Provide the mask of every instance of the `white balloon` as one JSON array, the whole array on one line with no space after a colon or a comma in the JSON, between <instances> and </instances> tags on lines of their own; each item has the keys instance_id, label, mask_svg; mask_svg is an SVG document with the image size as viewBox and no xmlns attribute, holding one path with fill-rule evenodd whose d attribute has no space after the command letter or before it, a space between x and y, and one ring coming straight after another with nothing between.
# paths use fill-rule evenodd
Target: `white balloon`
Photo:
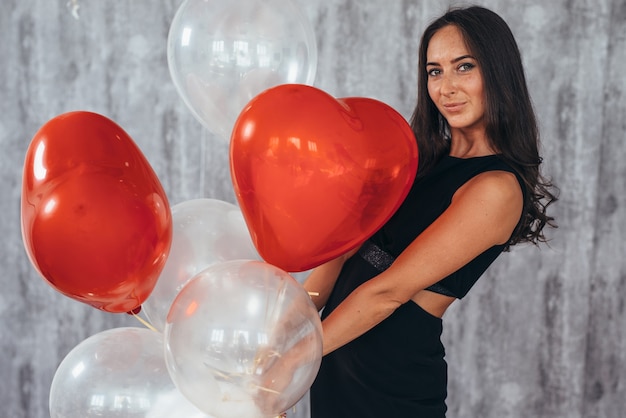
<instances>
[{"instance_id":1,"label":"white balloon","mask_svg":"<svg viewBox=\"0 0 626 418\"><path fill-rule=\"evenodd\" d=\"M165 330L165 360L172 379L181 392L203 412L222 418L275 416L293 406L310 388L319 369L322 351L322 330L319 315L306 290L289 274L276 267L261 261L234 260L209 266L189 281L175 299L168 315Z\"/></svg>"},{"instance_id":2,"label":"white balloon","mask_svg":"<svg viewBox=\"0 0 626 418\"><path fill-rule=\"evenodd\" d=\"M155 329L163 331L167 314L174 299L182 287L196 274L212 264L235 259L260 259L254 246L240 209L235 204L213 199L196 199L180 203L172 207L172 215L173 233L170 253L153 291L141 307Z\"/></svg>"},{"instance_id":3,"label":"white balloon","mask_svg":"<svg viewBox=\"0 0 626 418\"><path fill-rule=\"evenodd\" d=\"M171 77L181 97L197 119L207 128L228 142L236 119L245 106L252 98L266 89L281 84L290 83L313 84L317 65L317 47L313 28L294 0L185 0L180 6L170 26L167 47L167 57Z\"/></svg>"},{"instance_id":4,"label":"white balloon","mask_svg":"<svg viewBox=\"0 0 626 418\"><path fill-rule=\"evenodd\" d=\"M169 392L164 392L157 400L154 406L145 417L148 418L170 418L174 417L195 418L211 418L211 417L203 413L181 394L179 390L174 388Z\"/></svg>"},{"instance_id":5,"label":"white balloon","mask_svg":"<svg viewBox=\"0 0 626 418\"><path fill-rule=\"evenodd\" d=\"M107 330L91 336L79 344L66 356L57 369L50 388L49 407L51 418L123 418L127 417L164 418L163 410L187 411L184 416L196 418L204 418L208 416L198 409L178 391L171 379L166 366L163 354L163 334L143 328L126 327Z\"/></svg>"}]
</instances>

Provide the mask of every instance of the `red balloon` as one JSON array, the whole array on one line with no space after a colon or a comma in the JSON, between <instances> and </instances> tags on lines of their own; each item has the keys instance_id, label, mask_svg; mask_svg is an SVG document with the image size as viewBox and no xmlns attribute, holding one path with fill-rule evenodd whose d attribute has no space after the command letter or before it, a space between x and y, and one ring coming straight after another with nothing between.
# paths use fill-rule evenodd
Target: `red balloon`
<instances>
[{"instance_id":1,"label":"red balloon","mask_svg":"<svg viewBox=\"0 0 626 418\"><path fill-rule=\"evenodd\" d=\"M266 262L291 272L309 270L360 245L389 219L407 195L415 177L418 161L417 143L411 128L400 114L382 102L366 98L335 98L320 90L306 85L286 84L268 89L254 98L241 113L233 129L230 148L231 175L238 201L257 250Z\"/></svg>"},{"instance_id":2,"label":"red balloon","mask_svg":"<svg viewBox=\"0 0 626 418\"><path fill-rule=\"evenodd\" d=\"M172 225L170 207L164 190L152 168L137 146L125 131L106 117L91 112L77 111L63 114L51 119L36 133L27 151L24 165L21 204L22 233L25 247L32 264L53 288L65 295L108 312L134 312L150 294L166 261L172 238Z\"/></svg>"}]
</instances>

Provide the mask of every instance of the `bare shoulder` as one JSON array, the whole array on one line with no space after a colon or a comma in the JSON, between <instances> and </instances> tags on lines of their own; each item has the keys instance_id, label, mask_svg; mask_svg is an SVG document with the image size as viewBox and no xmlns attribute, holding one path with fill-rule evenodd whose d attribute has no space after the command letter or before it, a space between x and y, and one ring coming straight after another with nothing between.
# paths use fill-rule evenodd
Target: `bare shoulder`
<instances>
[{"instance_id":1,"label":"bare shoulder","mask_svg":"<svg viewBox=\"0 0 626 418\"><path fill-rule=\"evenodd\" d=\"M521 187L515 175L509 172L499 170L484 172L474 177L461 187L454 196L452 205L461 208L466 215L471 216L475 219L479 218L488 219L492 226L492 231L497 233L497 241L501 243L507 240L521 216L523 207L523 195Z\"/></svg>"},{"instance_id":2,"label":"bare shoulder","mask_svg":"<svg viewBox=\"0 0 626 418\"><path fill-rule=\"evenodd\" d=\"M510 172L499 170L494 170L481 173L471 179L456 192L455 197L467 197L489 199L494 199L497 201L516 203L517 200L521 204L523 199L522 190L516 176Z\"/></svg>"}]
</instances>

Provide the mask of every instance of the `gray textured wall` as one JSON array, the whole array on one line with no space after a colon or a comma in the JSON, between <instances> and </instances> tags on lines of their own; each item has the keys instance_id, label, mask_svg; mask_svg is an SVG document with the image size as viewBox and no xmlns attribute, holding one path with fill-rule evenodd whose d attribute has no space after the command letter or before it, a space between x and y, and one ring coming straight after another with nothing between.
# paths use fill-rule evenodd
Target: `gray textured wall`
<instances>
[{"instance_id":1,"label":"gray textured wall","mask_svg":"<svg viewBox=\"0 0 626 418\"><path fill-rule=\"evenodd\" d=\"M481 3L504 15L518 38L542 129L546 171L562 188L561 201L553 208L561 227L552 234L551 248L520 247L501 258L462 302L454 304L443 320L450 374L450 417L622 417L626 408L626 164L626 2L622 0L519 0L489 0ZM48 390L57 365L74 346L96 332L121 325L138 325L132 317L103 313L57 294L38 277L26 258L20 235L19 208L22 163L30 139L43 123L62 112L81 109L92 110L112 118L133 137L158 173L172 204L199 197L235 201L228 173L227 146L202 128L182 104L168 76L165 37L180 0L78 0L80 19L74 19L64 0L2 0L0 7L0 191L0 406L0 417L47 417ZM415 97L416 45L424 24L448 6L441 0L304 0L300 1L314 25L320 53L316 86L336 96L368 96L387 102L408 117Z\"/></svg>"}]
</instances>

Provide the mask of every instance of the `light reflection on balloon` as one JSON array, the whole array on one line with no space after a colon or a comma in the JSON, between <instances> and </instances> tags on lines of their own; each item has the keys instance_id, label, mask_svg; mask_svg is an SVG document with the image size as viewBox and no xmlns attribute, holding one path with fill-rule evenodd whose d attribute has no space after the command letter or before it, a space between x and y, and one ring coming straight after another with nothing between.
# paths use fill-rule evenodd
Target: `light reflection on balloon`
<instances>
[{"instance_id":1,"label":"light reflection on balloon","mask_svg":"<svg viewBox=\"0 0 626 418\"><path fill-rule=\"evenodd\" d=\"M198 120L208 129L228 141L236 117L250 99L267 88L284 83L313 84L317 65L317 50L315 36L311 25L294 0L186 0L180 6L170 26L167 48L168 65L173 82L183 100Z\"/></svg>"},{"instance_id":2,"label":"light reflection on balloon","mask_svg":"<svg viewBox=\"0 0 626 418\"><path fill-rule=\"evenodd\" d=\"M22 236L27 254L34 267L54 289L67 296L108 312L126 312L135 310L150 294L164 265L170 248L172 231L169 202L160 181L144 155L127 133L113 121L99 114L83 111L75 111L58 115L43 125L32 139L25 157L22 182L21 209Z\"/></svg>"},{"instance_id":3,"label":"light reflection on balloon","mask_svg":"<svg viewBox=\"0 0 626 418\"><path fill-rule=\"evenodd\" d=\"M220 262L237 259L259 259L240 209L234 204L214 199L195 199L182 202L172 207L173 236L170 253L154 289L142 307L152 325L161 332L164 328L167 314L174 299L183 286L196 274L210 265Z\"/></svg>"},{"instance_id":4,"label":"light reflection on balloon","mask_svg":"<svg viewBox=\"0 0 626 418\"><path fill-rule=\"evenodd\" d=\"M233 130L230 148L231 175L237 198L257 250L265 261L287 271L294 272L308 270L349 251L362 243L389 219L402 202L410 189L417 171L418 149L412 129L400 114L384 103L368 98L335 98L312 86L285 84L265 90L249 102L238 118Z\"/></svg>"},{"instance_id":5,"label":"light reflection on balloon","mask_svg":"<svg viewBox=\"0 0 626 418\"><path fill-rule=\"evenodd\" d=\"M317 373L321 359L321 324L318 313L304 288L286 272L264 262L245 260L234 260L209 266L189 281L176 297L169 312L165 329L166 363L173 380L181 392L202 411L222 418L248 416L274 416L294 405L309 389Z\"/></svg>"},{"instance_id":6,"label":"light reflection on balloon","mask_svg":"<svg viewBox=\"0 0 626 418\"><path fill-rule=\"evenodd\" d=\"M147 418L168 418L175 415L164 414L173 411L189 418L203 418L207 416L190 403L176 388L169 375L163 355L163 334L141 328L127 327L107 330L94 335L83 341L68 353L56 370L50 389L49 406L51 418L122 418L126 417Z\"/></svg>"}]
</instances>

